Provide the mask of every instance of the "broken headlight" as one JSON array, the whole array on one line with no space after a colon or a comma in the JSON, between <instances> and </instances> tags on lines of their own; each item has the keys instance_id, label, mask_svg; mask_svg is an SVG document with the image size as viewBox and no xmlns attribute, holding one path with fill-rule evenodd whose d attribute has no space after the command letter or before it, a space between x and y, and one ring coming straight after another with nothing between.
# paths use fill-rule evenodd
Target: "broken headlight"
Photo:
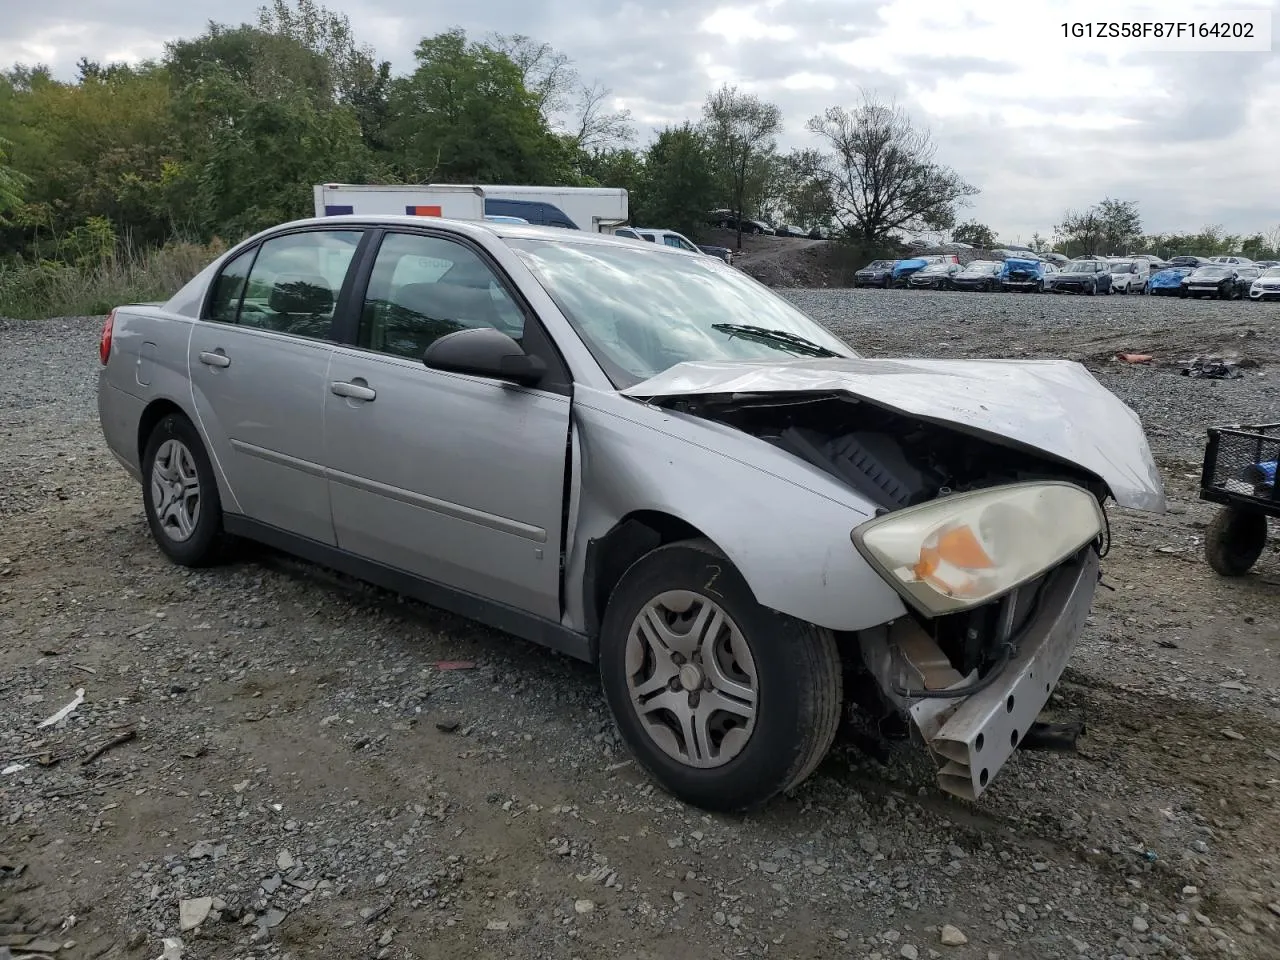
<instances>
[{"instance_id":1,"label":"broken headlight","mask_svg":"<svg viewBox=\"0 0 1280 960\"><path fill-rule=\"evenodd\" d=\"M884 515L855 528L850 536L861 554L919 611L934 617L985 603L1035 578L1099 536L1105 520L1097 499L1083 488L1064 482L1036 482L1009 485L950 495Z\"/></svg>"}]
</instances>

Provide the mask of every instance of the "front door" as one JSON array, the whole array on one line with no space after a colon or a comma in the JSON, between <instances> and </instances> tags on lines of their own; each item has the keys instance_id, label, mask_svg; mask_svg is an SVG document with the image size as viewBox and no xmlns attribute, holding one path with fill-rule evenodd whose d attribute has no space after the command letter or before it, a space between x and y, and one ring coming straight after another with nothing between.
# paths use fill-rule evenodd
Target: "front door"
<instances>
[{"instance_id":1,"label":"front door","mask_svg":"<svg viewBox=\"0 0 1280 960\"><path fill-rule=\"evenodd\" d=\"M476 249L456 240L423 234L391 232L384 237L370 273L355 345L334 347L324 408L332 512L339 548L426 579L559 622L560 616L560 557L570 399L566 390L523 388L497 380L428 370L421 360L428 346L441 335L469 326L492 325L524 343L532 324L502 279Z\"/></svg>"},{"instance_id":2,"label":"front door","mask_svg":"<svg viewBox=\"0 0 1280 960\"><path fill-rule=\"evenodd\" d=\"M224 509L331 546L335 539L323 466L323 411L332 347L331 328L338 296L362 235L357 229L299 232L272 238L236 257L219 274L204 320L193 325L188 354L193 407L234 498Z\"/></svg>"}]
</instances>

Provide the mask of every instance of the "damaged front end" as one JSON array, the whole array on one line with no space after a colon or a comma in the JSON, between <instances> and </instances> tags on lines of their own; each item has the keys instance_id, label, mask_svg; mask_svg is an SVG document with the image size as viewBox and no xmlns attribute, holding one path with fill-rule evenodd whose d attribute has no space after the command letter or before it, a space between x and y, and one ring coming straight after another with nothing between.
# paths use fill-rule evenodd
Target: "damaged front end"
<instances>
[{"instance_id":1,"label":"damaged front end","mask_svg":"<svg viewBox=\"0 0 1280 960\"><path fill-rule=\"evenodd\" d=\"M860 674L879 704L908 719L937 762L940 788L965 800L979 797L1037 720L1078 641L1098 583L1106 529L1107 483L1091 471L1042 451L908 415L842 392L774 393L667 397L663 406L741 429L834 476L875 506L874 517L850 530L851 544L903 598L908 615L847 637L858 646Z\"/></svg>"}]
</instances>

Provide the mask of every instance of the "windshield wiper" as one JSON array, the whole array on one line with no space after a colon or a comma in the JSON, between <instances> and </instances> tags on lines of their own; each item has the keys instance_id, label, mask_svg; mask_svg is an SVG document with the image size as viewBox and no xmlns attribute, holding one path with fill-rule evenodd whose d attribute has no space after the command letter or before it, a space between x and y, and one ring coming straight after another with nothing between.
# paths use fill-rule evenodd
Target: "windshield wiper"
<instances>
[{"instance_id":1,"label":"windshield wiper","mask_svg":"<svg viewBox=\"0 0 1280 960\"><path fill-rule=\"evenodd\" d=\"M750 325L726 323L712 324L712 329L745 339L771 345L782 346L796 352L815 357L838 357L842 355L798 335L786 331Z\"/></svg>"}]
</instances>

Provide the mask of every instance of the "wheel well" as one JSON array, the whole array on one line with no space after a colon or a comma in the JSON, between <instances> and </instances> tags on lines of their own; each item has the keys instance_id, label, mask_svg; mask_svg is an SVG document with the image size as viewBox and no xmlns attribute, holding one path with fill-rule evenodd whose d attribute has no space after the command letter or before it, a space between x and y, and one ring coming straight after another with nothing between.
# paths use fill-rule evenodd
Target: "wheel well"
<instances>
[{"instance_id":1,"label":"wheel well","mask_svg":"<svg viewBox=\"0 0 1280 960\"><path fill-rule=\"evenodd\" d=\"M175 403L166 399L160 399L152 402L145 408L139 421L137 443L138 462L141 470L145 448L149 438L156 425L166 416L171 413L176 413L185 416L185 412Z\"/></svg>"},{"instance_id":2,"label":"wheel well","mask_svg":"<svg viewBox=\"0 0 1280 960\"><path fill-rule=\"evenodd\" d=\"M704 538L705 534L686 521L659 511L637 511L621 519L606 535L588 542L584 580L584 611L587 634L593 638L598 636L604 611L614 587L628 568L642 556L662 545L686 539Z\"/></svg>"}]
</instances>

